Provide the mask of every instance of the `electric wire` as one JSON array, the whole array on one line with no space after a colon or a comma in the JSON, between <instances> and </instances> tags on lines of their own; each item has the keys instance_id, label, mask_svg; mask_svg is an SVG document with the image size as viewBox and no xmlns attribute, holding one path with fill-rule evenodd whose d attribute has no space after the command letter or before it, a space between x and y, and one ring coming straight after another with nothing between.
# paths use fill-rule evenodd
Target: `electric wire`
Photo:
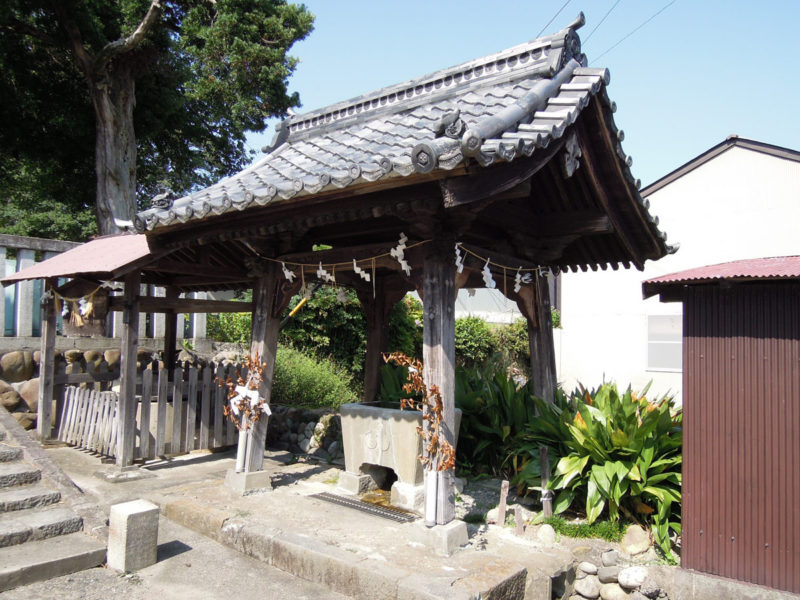
<instances>
[{"instance_id":1,"label":"electric wire","mask_svg":"<svg viewBox=\"0 0 800 600\"><path fill-rule=\"evenodd\" d=\"M594 58L595 61L600 59L601 57L610 52L654 19L678 0L672 0L630 32L609 48Z\"/></svg>"},{"instance_id":2,"label":"electric wire","mask_svg":"<svg viewBox=\"0 0 800 600\"><path fill-rule=\"evenodd\" d=\"M539 38L542 34L553 22L564 9L572 0L567 0L558 10L553 16L535 37Z\"/></svg>"},{"instance_id":3,"label":"electric wire","mask_svg":"<svg viewBox=\"0 0 800 600\"><path fill-rule=\"evenodd\" d=\"M585 45L592 36L599 28L611 13L622 0L617 0L605 14L598 23L591 31L583 41Z\"/></svg>"}]
</instances>

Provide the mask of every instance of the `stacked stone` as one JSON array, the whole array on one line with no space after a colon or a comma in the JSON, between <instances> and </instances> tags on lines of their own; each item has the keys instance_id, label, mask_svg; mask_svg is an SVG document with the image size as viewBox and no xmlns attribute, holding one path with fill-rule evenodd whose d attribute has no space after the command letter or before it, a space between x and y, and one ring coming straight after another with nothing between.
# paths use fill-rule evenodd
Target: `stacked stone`
<instances>
[{"instance_id":1,"label":"stacked stone","mask_svg":"<svg viewBox=\"0 0 800 600\"><path fill-rule=\"evenodd\" d=\"M617 550L607 550L601 554L600 564L586 560L577 565L576 576L570 600L596 599L609 600L654 600L658 598L668 599L667 594L649 577L647 568L639 565L629 566L624 566L618 563L619 557Z\"/></svg>"},{"instance_id":2,"label":"stacked stone","mask_svg":"<svg viewBox=\"0 0 800 600\"><path fill-rule=\"evenodd\" d=\"M269 421L268 442L269 447L310 455L322 460L337 460L343 458L343 451L341 441L341 432L340 417L334 414L283 406L272 406L273 414Z\"/></svg>"}]
</instances>

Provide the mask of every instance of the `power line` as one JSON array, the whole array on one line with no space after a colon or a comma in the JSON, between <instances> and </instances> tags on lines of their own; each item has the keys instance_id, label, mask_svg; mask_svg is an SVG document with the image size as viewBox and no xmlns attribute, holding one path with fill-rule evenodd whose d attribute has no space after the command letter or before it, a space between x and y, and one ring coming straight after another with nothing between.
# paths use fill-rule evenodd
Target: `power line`
<instances>
[{"instance_id":1,"label":"power line","mask_svg":"<svg viewBox=\"0 0 800 600\"><path fill-rule=\"evenodd\" d=\"M597 60L614 49L627 39L663 12L678 0L672 0L654 14L638 26L612 46L592 60Z\"/></svg>"},{"instance_id":2,"label":"power line","mask_svg":"<svg viewBox=\"0 0 800 600\"><path fill-rule=\"evenodd\" d=\"M590 32L583 42L585 45L592 36L621 1L622 0L617 0L605 14L595 27Z\"/></svg>"},{"instance_id":3,"label":"power line","mask_svg":"<svg viewBox=\"0 0 800 600\"><path fill-rule=\"evenodd\" d=\"M537 38L541 36L541 35L553 22L564 9L572 0L567 0L561 7L547 23L542 29L535 37Z\"/></svg>"}]
</instances>

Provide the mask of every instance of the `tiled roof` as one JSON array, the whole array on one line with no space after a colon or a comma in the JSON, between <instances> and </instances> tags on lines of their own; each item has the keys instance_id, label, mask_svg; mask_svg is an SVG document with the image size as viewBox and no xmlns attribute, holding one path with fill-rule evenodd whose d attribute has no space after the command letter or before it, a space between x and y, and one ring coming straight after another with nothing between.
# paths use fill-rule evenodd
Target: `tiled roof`
<instances>
[{"instance_id":1,"label":"tiled roof","mask_svg":"<svg viewBox=\"0 0 800 600\"><path fill-rule=\"evenodd\" d=\"M694 284L726 280L740 281L749 280L800 279L800 256L785 256L779 257L748 259L700 267L665 275L647 280L643 284L645 298L658 293L665 286L684 284Z\"/></svg>"},{"instance_id":2,"label":"tiled roof","mask_svg":"<svg viewBox=\"0 0 800 600\"><path fill-rule=\"evenodd\" d=\"M245 170L207 188L173 201L154 201L154 207L138 214L134 222L139 232L271 204L378 180L390 180L438 170L451 170L471 159L484 166L530 155L562 136L595 95L613 112L614 107L604 91L610 77L606 69L588 69L575 29L584 23L582 17L557 34L532 41L498 53L302 115L292 116L280 125L267 155ZM638 185L629 172L630 160L617 143L616 151L629 185Z\"/></svg>"}]
</instances>

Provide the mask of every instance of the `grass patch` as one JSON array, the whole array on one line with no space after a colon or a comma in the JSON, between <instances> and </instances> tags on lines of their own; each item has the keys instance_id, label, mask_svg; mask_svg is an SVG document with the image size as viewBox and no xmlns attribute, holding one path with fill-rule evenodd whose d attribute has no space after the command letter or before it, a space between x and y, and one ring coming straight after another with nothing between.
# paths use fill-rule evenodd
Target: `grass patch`
<instances>
[{"instance_id":1,"label":"grass patch","mask_svg":"<svg viewBox=\"0 0 800 600\"><path fill-rule=\"evenodd\" d=\"M474 513L469 513L464 516L464 522L471 524L485 524L486 520L485 514L476 512Z\"/></svg>"},{"instance_id":2,"label":"grass patch","mask_svg":"<svg viewBox=\"0 0 800 600\"><path fill-rule=\"evenodd\" d=\"M603 539L607 541L618 542L621 540L627 525L617 522L607 521L596 521L590 525L587 523L569 523L562 517L555 516L540 520L539 523L546 523L551 525L558 534L568 537L575 538L596 538Z\"/></svg>"}]
</instances>

